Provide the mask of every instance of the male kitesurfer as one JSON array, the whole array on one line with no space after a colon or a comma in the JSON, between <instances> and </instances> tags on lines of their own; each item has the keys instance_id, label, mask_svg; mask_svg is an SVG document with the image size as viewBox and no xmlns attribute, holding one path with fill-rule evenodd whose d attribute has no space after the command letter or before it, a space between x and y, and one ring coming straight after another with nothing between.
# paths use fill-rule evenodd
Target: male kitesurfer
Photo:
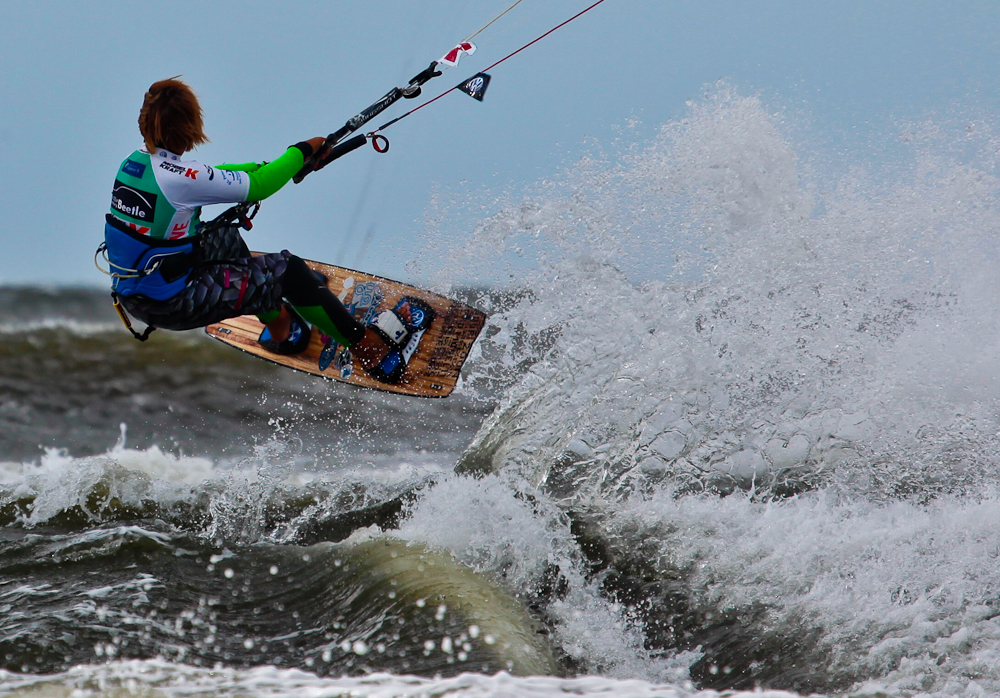
<instances>
[{"instance_id":1,"label":"male kitesurfer","mask_svg":"<svg viewBox=\"0 0 1000 698\"><path fill-rule=\"evenodd\" d=\"M112 289L126 310L150 326L173 330L193 329L239 315L254 314L267 326L258 341L268 350L278 354L298 354L308 347L311 329L307 321L351 350L364 368L373 369L384 356L407 337L408 307L380 313L367 328L356 320L300 258L286 251L252 257L235 224L208 225L199 220L202 205L259 201L274 194L302 169L306 160L324 146L322 135L294 144L272 162L209 166L182 156L208 140L203 131L202 112L195 93L177 77L154 83L145 94L138 121L145 146L123 160L114 183L110 213L106 216L105 241L113 279Z\"/></svg>"}]
</instances>

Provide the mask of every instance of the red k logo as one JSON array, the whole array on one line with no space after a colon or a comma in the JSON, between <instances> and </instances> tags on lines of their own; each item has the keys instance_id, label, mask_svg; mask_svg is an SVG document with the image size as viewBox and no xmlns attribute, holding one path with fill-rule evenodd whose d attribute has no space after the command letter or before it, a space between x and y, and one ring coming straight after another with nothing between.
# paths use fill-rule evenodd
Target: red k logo
<instances>
[{"instance_id":1,"label":"red k logo","mask_svg":"<svg viewBox=\"0 0 1000 698\"><path fill-rule=\"evenodd\" d=\"M196 180L197 170L189 168L188 168L185 173L185 177L188 177Z\"/></svg>"}]
</instances>

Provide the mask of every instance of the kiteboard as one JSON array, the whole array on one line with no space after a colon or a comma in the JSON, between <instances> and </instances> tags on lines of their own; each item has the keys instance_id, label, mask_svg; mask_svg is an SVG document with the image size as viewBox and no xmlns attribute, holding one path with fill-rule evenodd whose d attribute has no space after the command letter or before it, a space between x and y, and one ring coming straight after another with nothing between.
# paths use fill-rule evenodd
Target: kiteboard
<instances>
[{"instance_id":1,"label":"kiteboard","mask_svg":"<svg viewBox=\"0 0 1000 698\"><path fill-rule=\"evenodd\" d=\"M326 279L326 285L344 304L356 319L366 325L378 311L395 308L407 301L413 314L410 338L401 350L391 353L383 363L388 370L380 372L382 380L374 378L360 366L349 350L314 327L307 351L294 355L280 355L269 352L257 342L264 326L252 315L236 317L206 327L206 333L224 343L274 363L325 378L367 388L420 397L446 397L452 392L458 380L462 366L485 323L485 314L467 305L438 294L382 277L340 267L306 260L307 265Z\"/></svg>"}]
</instances>

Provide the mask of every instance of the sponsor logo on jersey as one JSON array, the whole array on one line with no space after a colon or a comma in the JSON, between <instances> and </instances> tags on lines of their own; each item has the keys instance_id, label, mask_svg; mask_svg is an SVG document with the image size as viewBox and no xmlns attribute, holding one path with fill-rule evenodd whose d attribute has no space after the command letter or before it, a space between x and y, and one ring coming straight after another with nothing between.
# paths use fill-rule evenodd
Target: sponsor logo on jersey
<instances>
[{"instance_id":1,"label":"sponsor logo on jersey","mask_svg":"<svg viewBox=\"0 0 1000 698\"><path fill-rule=\"evenodd\" d=\"M140 234L144 235L148 235L150 231L150 228L145 226L140 226L135 223L127 221L121 221L130 227L133 230ZM121 218L117 220L122 220Z\"/></svg>"},{"instance_id":2,"label":"sponsor logo on jersey","mask_svg":"<svg viewBox=\"0 0 1000 698\"><path fill-rule=\"evenodd\" d=\"M141 191L116 179L112 195L111 205L114 210L133 218L151 222L154 218L157 199L157 194Z\"/></svg>"},{"instance_id":3,"label":"sponsor logo on jersey","mask_svg":"<svg viewBox=\"0 0 1000 698\"><path fill-rule=\"evenodd\" d=\"M196 169L188 168L166 160L160 163L159 167L164 170L172 174L182 175L187 178L195 179L196 181L198 170Z\"/></svg>"},{"instance_id":4,"label":"sponsor logo on jersey","mask_svg":"<svg viewBox=\"0 0 1000 698\"><path fill-rule=\"evenodd\" d=\"M183 175L186 168L166 160L160 163L159 168L164 170L172 174Z\"/></svg>"},{"instance_id":5,"label":"sponsor logo on jersey","mask_svg":"<svg viewBox=\"0 0 1000 698\"><path fill-rule=\"evenodd\" d=\"M121 171L133 177L140 178L143 176L145 169L145 165L131 160L132 159L127 159L123 165Z\"/></svg>"},{"instance_id":6,"label":"sponsor logo on jersey","mask_svg":"<svg viewBox=\"0 0 1000 698\"><path fill-rule=\"evenodd\" d=\"M220 169L221 176L223 180L227 185L231 185L242 182L242 172Z\"/></svg>"},{"instance_id":7,"label":"sponsor logo on jersey","mask_svg":"<svg viewBox=\"0 0 1000 698\"><path fill-rule=\"evenodd\" d=\"M214 179L214 169L210 166L206 165L202 166L204 167L208 174L209 181L213 181Z\"/></svg>"},{"instance_id":8,"label":"sponsor logo on jersey","mask_svg":"<svg viewBox=\"0 0 1000 698\"><path fill-rule=\"evenodd\" d=\"M144 235L148 235L150 231L150 228L145 226L141 226L135 223L124 219L118 216L114 216L115 220L128 227L139 234Z\"/></svg>"},{"instance_id":9,"label":"sponsor logo on jersey","mask_svg":"<svg viewBox=\"0 0 1000 698\"><path fill-rule=\"evenodd\" d=\"M167 237L171 240L179 239L187 236L190 224L190 220L181 223L177 223L173 225Z\"/></svg>"}]
</instances>

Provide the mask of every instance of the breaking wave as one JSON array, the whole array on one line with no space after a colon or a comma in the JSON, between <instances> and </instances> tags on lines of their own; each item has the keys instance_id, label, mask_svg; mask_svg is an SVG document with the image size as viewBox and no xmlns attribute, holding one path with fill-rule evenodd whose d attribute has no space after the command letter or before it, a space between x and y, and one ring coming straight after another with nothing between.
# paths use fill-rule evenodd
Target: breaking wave
<instances>
[{"instance_id":1,"label":"breaking wave","mask_svg":"<svg viewBox=\"0 0 1000 698\"><path fill-rule=\"evenodd\" d=\"M1000 512L997 269L996 137L988 120L952 117L898 126L897 161L847 166L814 149L791 118L722 83L647 141L599 149L550 182L494 198L442 190L429 211L430 236L415 269L491 313L456 395L434 405L307 381L190 335L158 337L143 350L106 328L106 310L57 311L60 292L0 292L0 325L27 329L3 332L0 424L10 449L0 455L0 603L19 608L0 622L4 690L61 694L125 690L234 694L484 695L503 690L526 695L673 695L761 687L811 693L853 692L953 696L1000 692L1000 598L991 565L1000 546L993 522ZM460 290L440 260L466 273Z\"/></svg>"}]
</instances>

